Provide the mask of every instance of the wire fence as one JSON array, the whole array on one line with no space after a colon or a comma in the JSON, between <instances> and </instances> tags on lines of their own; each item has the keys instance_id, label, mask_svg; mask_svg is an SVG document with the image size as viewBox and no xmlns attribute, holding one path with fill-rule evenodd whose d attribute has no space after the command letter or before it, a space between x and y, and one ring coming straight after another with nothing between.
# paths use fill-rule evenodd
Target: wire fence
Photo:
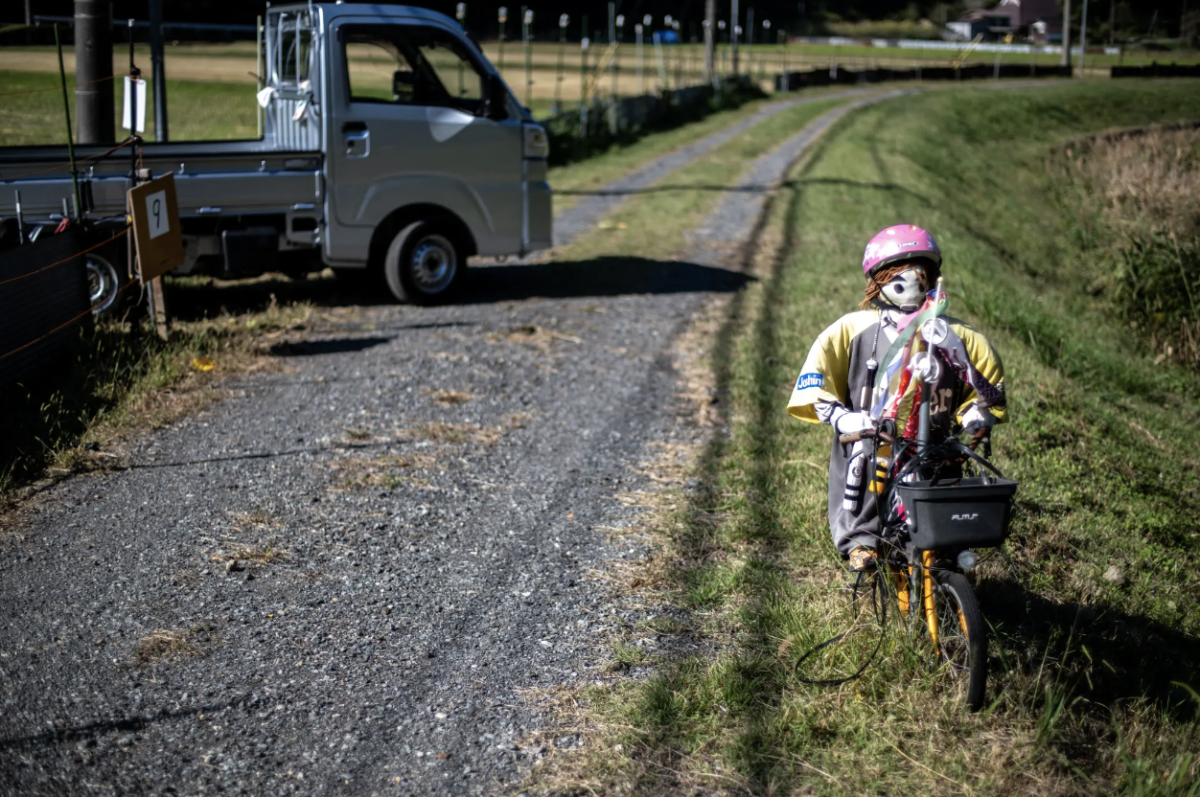
<instances>
[{"instance_id":1,"label":"wire fence","mask_svg":"<svg viewBox=\"0 0 1200 797\"><path fill-rule=\"evenodd\" d=\"M127 228L114 235L78 227L68 227L60 232L39 236L35 241L8 249L0 262L0 389L42 380L54 374L68 357L81 331L91 329L93 281L89 278L88 257L117 243L129 233ZM126 275L118 278L122 284L114 287L119 297L138 283Z\"/></svg>"}]
</instances>

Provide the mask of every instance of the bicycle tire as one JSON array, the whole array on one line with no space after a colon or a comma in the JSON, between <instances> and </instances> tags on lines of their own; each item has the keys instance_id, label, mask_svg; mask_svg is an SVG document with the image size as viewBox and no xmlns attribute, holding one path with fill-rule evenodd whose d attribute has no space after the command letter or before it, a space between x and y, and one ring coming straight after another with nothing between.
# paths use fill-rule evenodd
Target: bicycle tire
<instances>
[{"instance_id":1,"label":"bicycle tire","mask_svg":"<svg viewBox=\"0 0 1200 797\"><path fill-rule=\"evenodd\" d=\"M964 693L964 701L972 712L982 708L985 694L988 664L987 657L987 631L975 593L965 575L957 571L940 570L934 572L935 614L938 624L938 647L940 661L949 668L951 678L957 682Z\"/></svg>"}]
</instances>

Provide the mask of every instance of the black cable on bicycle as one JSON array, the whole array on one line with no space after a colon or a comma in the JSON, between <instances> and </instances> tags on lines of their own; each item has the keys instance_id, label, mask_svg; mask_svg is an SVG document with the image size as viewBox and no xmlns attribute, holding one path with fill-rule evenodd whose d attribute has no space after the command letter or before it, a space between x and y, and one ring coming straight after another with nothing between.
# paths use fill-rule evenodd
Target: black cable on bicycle
<instances>
[{"instance_id":1,"label":"black cable on bicycle","mask_svg":"<svg viewBox=\"0 0 1200 797\"><path fill-rule=\"evenodd\" d=\"M844 678L832 679L808 679L798 675L794 676L803 684L820 686L839 686L856 680L861 677L875 660L881 648L885 633L883 623L880 619L880 606L875 603L877 599L882 606L883 599L879 594L880 590L876 588L873 592L872 608L875 613L876 620L880 622L879 634L875 647L867 659L854 674ZM835 636L819 644L805 652L796 662L793 668L794 675L801 664L820 651L844 640L852 634L852 630ZM857 595L864 573L859 572L855 582L854 594Z\"/></svg>"}]
</instances>

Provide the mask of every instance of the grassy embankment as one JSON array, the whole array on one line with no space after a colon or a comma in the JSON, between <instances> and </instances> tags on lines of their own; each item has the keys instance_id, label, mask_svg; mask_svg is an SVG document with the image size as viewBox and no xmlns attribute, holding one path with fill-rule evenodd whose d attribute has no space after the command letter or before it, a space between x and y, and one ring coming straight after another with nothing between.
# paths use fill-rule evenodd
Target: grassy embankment
<instances>
[{"instance_id":1,"label":"grassy embankment","mask_svg":"<svg viewBox=\"0 0 1200 797\"><path fill-rule=\"evenodd\" d=\"M167 280L167 299L174 316L172 339L164 344L152 336L130 337L125 324L102 323L68 371L49 393L44 388L10 400L11 430L0 448L0 498L45 472L60 473L106 466L112 461L87 450L89 444L99 444L103 452L127 430L162 425L214 397L220 378L252 368L270 367L265 349L285 331L310 323L315 314L355 312L324 309L373 299L344 291L327 272L296 283L273 274L253 282L221 283L203 279ZM551 183L566 192L590 190L666 153L748 116L762 106L760 101L735 110L721 112L692 125L646 137L633 144L551 172ZM171 117L179 138L219 138L233 130L242 136L247 122L253 126L253 110L247 118L241 96L224 85L183 82L171 86L172 107L204 106L205 112ZM26 105L6 106L0 117L4 144L53 141L62 107L46 97L60 98L51 90ZM53 87L52 76L23 73L2 73L6 85L33 88ZM739 141L769 142L786 132L777 120L765 139L755 127ZM213 371L198 371L192 364L195 357L211 357L217 364ZM682 218L665 228L677 235L687 220ZM602 236L592 242L599 253L611 242ZM557 206L571 203L576 195L567 192ZM573 251L584 257L587 250L577 247ZM794 112L786 120L802 122Z\"/></svg>"},{"instance_id":2,"label":"grassy embankment","mask_svg":"<svg viewBox=\"0 0 1200 797\"><path fill-rule=\"evenodd\" d=\"M716 396L725 396L720 421L732 434L716 433L697 458L698 487L669 497L656 533L664 549L628 583L638 601L686 608L691 625L652 619L639 634L686 633L704 655L616 655L617 663L656 663L652 677L579 694L589 713L567 721L601 728L578 758L559 757L551 781L597 792L678 793L690 787L767 794L976 793L1194 795L1200 790L1199 720L1200 512L1196 374L1162 360L1107 297L1089 292L1087 253L1077 247L1078 208L1063 205L1053 146L1096 130L1200 116L1200 92L1194 82L1151 84L1093 84L1025 92L938 91L864 109L841 125L776 198L764 240L778 244L760 258L762 280L740 295L712 346ZM825 503L829 432L788 418L785 403L807 348L822 328L858 303L861 247L874 230L903 218L931 227L943 245L952 311L986 332L1006 360L1013 422L997 433L996 461L1021 483L1012 540L978 570L978 590L993 638L989 706L972 716L950 699L899 631L886 637L880 657L860 681L838 688L809 687L798 679L851 673L871 645L848 645L795 672L800 654L851 624L846 578L829 540Z\"/></svg>"}]
</instances>

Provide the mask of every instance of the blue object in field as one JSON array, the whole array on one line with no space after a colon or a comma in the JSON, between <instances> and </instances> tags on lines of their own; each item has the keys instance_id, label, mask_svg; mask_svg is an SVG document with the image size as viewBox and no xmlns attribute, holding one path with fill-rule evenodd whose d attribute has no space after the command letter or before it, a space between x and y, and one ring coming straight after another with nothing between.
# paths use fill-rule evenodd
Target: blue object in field
<instances>
[{"instance_id":1,"label":"blue object in field","mask_svg":"<svg viewBox=\"0 0 1200 797\"><path fill-rule=\"evenodd\" d=\"M656 39L660 43L665 45L672 44L679 44L681 40L678 32L674 30L668 29L666 30L654 31L652 40Z\"/></svg>"}]
</instances>

